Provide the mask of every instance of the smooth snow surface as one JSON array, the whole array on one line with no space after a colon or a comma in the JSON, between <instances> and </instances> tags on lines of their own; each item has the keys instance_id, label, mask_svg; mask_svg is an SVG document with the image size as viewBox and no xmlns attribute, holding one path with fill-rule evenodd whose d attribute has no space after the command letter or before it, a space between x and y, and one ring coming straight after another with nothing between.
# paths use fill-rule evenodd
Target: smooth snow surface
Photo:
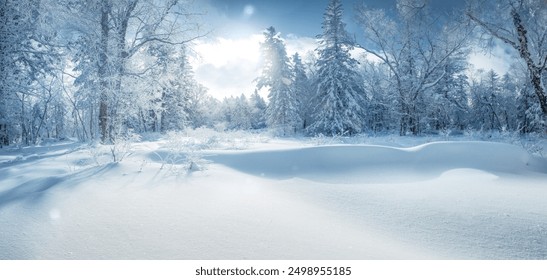
<instances>
[{"instance_id":1,"label":"smooth snow surface","mask_svg":"<svg viewBox=\"0 0 547 280\"><path fill-rule=\"evenodd\" d=\"M437 142L408 148L368 145L311 146L302 142L274 141L259 143L249 150L202 150L187 157L174 154L163 141L134 144L134 151L120 163L101 163L102 153L70 143L24 149L0 150L0 259L547 259L547 160L532 156L515 145L485 142Z\"/></svg>"},{"instance_id":2,"label":"smooth snow surface","mask_svg":"<svg viewBox=\"0 0 547 280\"><path fill-rule=\"evenodd\" d=\"M421 180L438 177L443 173L450 170L460 168L471 168L496 173L521 173L527 170L534 171L546 170L544 164L533 160L527 153L515 146L498 143L470 142L461 142L445 143L439 142L419 146L412 148L396 148L381 146L359 146L355 145L347 146L326 146L286 150L279 150L230 154L208 157L215 162L220 163L246 173L274 179L303 178L321 182L344 183L354 182L359 183L406 181L410 178L417 178Z\"/></svg>"}]
</instances>

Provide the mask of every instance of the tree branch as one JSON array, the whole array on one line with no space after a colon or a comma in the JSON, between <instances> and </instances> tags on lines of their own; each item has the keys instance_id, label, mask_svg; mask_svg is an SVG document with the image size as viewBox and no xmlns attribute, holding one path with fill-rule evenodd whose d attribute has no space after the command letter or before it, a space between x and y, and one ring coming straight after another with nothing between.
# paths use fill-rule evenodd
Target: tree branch
<instances>
[{"instance_id":1,"label":"tree branch","mask_svg":"<svg viewBox=\"0 0 547 280\"><path fill-rule=\"evenodd\" d=\"M515 42L506 37L501 34L496 30L484 22L474 15L469 11L465 13L469 18L487 31L493 36L512 46L513 47L518 50L518 44Z\"/></svg>"}]
</instances>

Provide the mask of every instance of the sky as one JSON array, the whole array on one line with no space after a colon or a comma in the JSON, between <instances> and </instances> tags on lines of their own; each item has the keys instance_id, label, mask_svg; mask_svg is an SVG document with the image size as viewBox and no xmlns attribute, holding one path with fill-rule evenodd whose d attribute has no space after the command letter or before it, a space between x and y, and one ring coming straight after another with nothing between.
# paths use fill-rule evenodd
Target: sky
<instances>
[{"instance_id":1,"label":"sky","mask_svg":"<svg viewBox=\"0 0 547 280\"><path fill-rule=\"evenodd\" d=\"M323 19L323 13L328 4L329 0L262 0L258 1L248 0L206 0L210 9L210 14L214 16L213 21L223 21L227 20L238 24L245 29L253 31L259 31L273 25L281 33L313 37L321 33L321 23ZM396 0L342 0L345 13L345 21L348 25L348 30L353 33L357 33L358 29L353 22L353 11L356 6L364 3L371 8L380 8L388 10L394 10ZM432 0L431 7L436 11L446 11L454 7L461 7L465 1L449 0ZM226 25L217 26L217 32L229 36L236 36L243 35L237 30L230 30L232 26Z\"/></svg>"},{"instance_id":2,"label":"sky","mask_svg":"<svg viewBox=\"0 0 547 280\"><path fill-rule=\"evenodd\" d=\"M197 80L209 89L210 94L219 99L230 96L249 95L253 93L255 88L254 80L260 75L260 57L259 44L263 40L262 31L273 25L285 40L289 56L298 51L303 56L316 48L316 36L320 34L324 11L328 4L329 0L196 0L199 9L206 11L204 22L204 28L211 31L208 37L197 41L194 48L196 56L192 61ZM392 12L395 8L395 0L342 0L344 11L344 20L347 25L348 32L356 37L358 41L362 40L359 27L355 24L354 15L354 7L364 2L369 8L381 8ZM470 61L478 66L474 68L490 68L500 72L506 71L509 67L503 49L489 54L478 52L472 55ZM455 8L460 8L464 5L464 1L444 0L431 0L430 4L434 12L441 13L446 13ZM262 90L261 94L266 98L266 93Z\"/></svg>"}]
</instances>

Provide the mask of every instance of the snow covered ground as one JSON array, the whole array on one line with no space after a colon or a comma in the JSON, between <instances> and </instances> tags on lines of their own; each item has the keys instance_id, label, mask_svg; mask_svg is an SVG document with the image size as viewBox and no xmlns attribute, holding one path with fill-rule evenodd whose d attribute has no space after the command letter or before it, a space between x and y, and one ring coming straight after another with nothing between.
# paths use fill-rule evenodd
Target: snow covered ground
<instances>
[{"instance_id":1,"label":"snow covered ground","mask_svg":"<svg viewBox=\"0 0 547 280\"><path fill-rule=\"evenodd\" d=\"M307 140L282 140L264 137L219 139L217 135L204 142L171 134L170 139L136 143L128 150L118 146L118 152L126 156L121 163L111 163L109 147L93 147L69 142L19 149L0 149L0 259L547 259L547 160L530 154L517 145L477 141L433 141L416 138L378 138L344 145L326 138Z\"/></svg>"}]
</instances>

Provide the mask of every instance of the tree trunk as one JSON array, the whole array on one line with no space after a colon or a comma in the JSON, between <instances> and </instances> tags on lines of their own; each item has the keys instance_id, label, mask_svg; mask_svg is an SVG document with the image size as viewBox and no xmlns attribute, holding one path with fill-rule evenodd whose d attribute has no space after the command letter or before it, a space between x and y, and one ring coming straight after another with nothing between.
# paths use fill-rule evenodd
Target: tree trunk
<instances>
[{"instance_id":1,"label":"tree trunk","mask_svg":"<svg viewBox=\"0 0 547 280\"><path fill-rule=\"evenodd\" d=\"M167 89L166 88L162 88L161 106L162 110L161 109L160 124L160 131L161 133L165 133L168 129L167 118L166 107L167 109L166 98L167 94L166 91Z\"/></svg>"},{"instance_id":2,"label":"tree trunk","mask_svg":"<svg viewBox=\"0 0 547 280\"><path fill-rule=\"evenodd\" d=\"M9 140L7 130L7 125L5 124L1 124L0 122L0 148L2 148L4 146L8 146L9 144Z\"/></svg>"},{"instance_id":3,"label":"tree trunk","mask_svg":"<svg viewBox=\"0 0 547 280\"><path fill-rule=\"evenodd\" d=\"M414 100L410 101L403 97L401 100L401 106L402 106L401 110L400 131L400 136L404 136L410 133L413 135L417 135L419 132L418 122L419 124L419 118L416 106Z\"/></svg>"},{"instance_id":4,"label":"tree trunk","mask_svg":"<svg viewBox=\"0 0 547 280\"><path fill-rule=\"evenodd\" d=\"M7 43L5 37L0 37L0 148L9 145L9 137L7 127L8 119L7 104L6 106L8 92L6 89L7 85L6 62L7 59L6 54ZM5 17L7 3L4 2L0 7L0 19L2 19L2 22L0 22L0 32L5 33L7 17Z\"/></svg>"},{"instance_id":5,"label":"tree trunk","mask_svg":"<svg viewBox=\"0 0 547 280\"><path fill-rule=\"evenodd\" d=\"M108 83L107 79L108 61L108 57L109 25L109 18L110 6L108 0L102 0L101 23L101 35L100 46L98 74L100 81L100 94L99 117L99 123L101 135L101 142L104 144L110 141L109 129L108 102Z\"/></svg>"},{"instance_id":6,"label":"tree trunk","mask_svg":"<svg viewBox=\"0 0 547 280\"><path fill-rule=\"evenodd\" d=\"M529 51L527 33L527 31L523 24L519 13L513 8L511 14L513 19L513 23L517 31L519 43L517 50L518 50L520 55L526 62L530 77L530 79L536 95L539 100L540 104L544 117L547 116L547 97L544 90L541 77L542 75L542 67L536 65L533 60ZM541 57L539 62L541 64Z\"/></svg>"},{"instance_id":7,"label":"tree trunk","mask_svg":"<svg viewBox=\"0 0 547 280\"><path fill-rule=\"evenodd\" d=\"M114 21L115 33L114 39L116 43L116 48L113 56L115 60L112 65L112 69L111 78L113 78L113 86L111 94L115 101L109 106L107 114L109 117L108 131L109 141L114 141L121 128L122 124L120 120L121 116L119 110L120 102L120 98L122 98L122 82L125 71L125 62L128 56L128 52L126 50L126 36L129 20L139 0L134 0L125 6L112 10L110 8L111 15L116 17L111 19ZM112 14L115 10L119 13Z\"/></svg>"}]
</instances>

